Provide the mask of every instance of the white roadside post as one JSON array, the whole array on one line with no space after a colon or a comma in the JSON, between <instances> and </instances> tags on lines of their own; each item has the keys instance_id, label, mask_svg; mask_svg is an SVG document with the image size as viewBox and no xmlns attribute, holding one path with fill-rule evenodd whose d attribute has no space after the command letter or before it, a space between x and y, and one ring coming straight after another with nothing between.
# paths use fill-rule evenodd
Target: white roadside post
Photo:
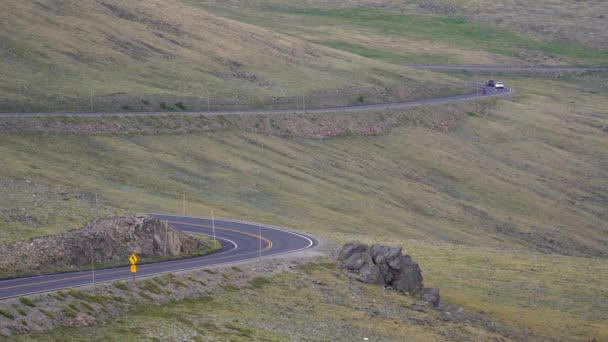
<instances>
[{"instance_id":1,"label":"white roadside post","mask_svg":"<svg viewBox=\"0 0 608 342\"><path fill-rule=\"evenodd\" d=\"M164 248L164 252L166 256L167 250L167 245L168 233L168 229L169 221L165 221L165 231Z\"/></svg>"},{"instance_id":2,"label":"white roadside post","mask_svg":"<svg viewBox=\"0 0 608 342\"><path fill-rule=\"evenodd\" d=\"M92 283L95 284L95 278L94 261L94 249L92 245L91 248L91 259L92 277Z\"/></svg>"},{"instance_id":3,"label":"white roadside post","mask_svg":"<svg viewBox=\"0 0 608 342\"><path fill-rule=\"evenodd\" d=\"M186 195L184 191L183 196L183 204L182 202L183 206L182 204L183 210L183 216L187 215L186 214Z\"/></svg>"},{"instance_id":4,"label":"white roadside post","mask_svg":"<svg viewBox=\"0 0 608 342\"><path fill-rule=\"evenodd\" d=\"M210 111L210 97L209 90L206 88L205 87L207 98L207 111Z\"/></svg>"},{"instance_id":5,"label":"white roadside post","mask_svg":"<svg viewBox=\"0 0 608 342\"><path fill-rule=\"evenodd\" d=\"M216 241L215 227L214 220L214 216L213 211L211 211L212 221L212 226L213 236L213 240Z\"/></svg>"}]
</instances>

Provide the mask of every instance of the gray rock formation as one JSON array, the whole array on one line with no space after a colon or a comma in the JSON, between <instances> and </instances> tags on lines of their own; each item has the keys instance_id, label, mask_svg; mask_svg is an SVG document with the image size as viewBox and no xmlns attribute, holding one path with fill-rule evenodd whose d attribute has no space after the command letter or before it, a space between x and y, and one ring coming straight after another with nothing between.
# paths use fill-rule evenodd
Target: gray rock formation
<instances>
[{"instance_id":1,"label":"gray rock formation","mask_svg":"<svg viewBox=\"0 0 608 342\"><path fill-rule=\"evenodd\" d=\"M439 290L432 288L424 288L423 283L423 279L419 265L408 255L403 255L401 247L393 247L378 245L369 246L359 242L350 242L342 247L338 252L337 257L342 263L342 267L347 271L349 276L361 282L383 285L405 293L414 293L419 292L423 301L434 307L439 306L440 299Z\"/></svg>"},{"instance_id":2,"label":"gray rock formation","mask_svg":"<svg viewBox=\"0 0 608 342\"><path fill-rule=\"evenodd\" d=\"M97 263L106 262L127 261L130 254L134 253L143 258L166 256L175 256L211 246L197 237L183 233L154 218L143 216L139 217L113 218L88 221L84 228L60 235L32 239L32 240L0 245L0 270L45 270L51 268L90 265L92 258Z\"/></svg>"},{"instance_id":3,"label":"gray rock formation","mask_svg":"<svg viewBox=\"0 0 608 342\"><path fill-rule=\"evenodd\" d=\"M422 283L423 279L419 265L408 255L403 255L401 247L391 247L378 245L374 245L370 247L360 242L352 242L343 246L338 253L338 258L351 277L360 281L367 283L373 283L391 287L396 290L403 292L412 293L420 291L423 287Z\"/></svg>"},{"instance_id":4,"label":"gray rock formation","mask_svg":"<svg viewBox=\"0 0 608 342\"><path fill-rule=\"evenodd\" d=\"M428 304L434 307L438 307L440 302L440 299L439 290L434 288L423 288L421 295L422 300Z\"/></svg>"}]
</instances>

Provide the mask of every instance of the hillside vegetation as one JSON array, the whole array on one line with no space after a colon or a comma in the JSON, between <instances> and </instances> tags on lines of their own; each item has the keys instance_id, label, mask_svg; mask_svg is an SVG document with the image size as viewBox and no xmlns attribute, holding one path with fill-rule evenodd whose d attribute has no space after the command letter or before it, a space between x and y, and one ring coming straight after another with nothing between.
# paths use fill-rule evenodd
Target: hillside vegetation
<instances>
[{"instance_id":1,"label":"hillside vegetation","mask_svg":"<svg viewBox=\"0 0 608 342\"><path fill-rule=\"evenodd\" d=\"M449 132L408 124L393 128L390 133L372 137L350 135L324 140L266 135L231 130L197 134L171 135L52 135L6 134L0 136L1 177L15 188L22 188L5 207L2 224L2 240L7 240L79 227L59 223L82 220L74 205L99 210L182 213L182 195L186 196L186 214L206 216L214 209L217 217L241 218L300 229L336 243L354 239L404 245L425 266L428 285L447 288L445 300L476 312L492 313L494 318L517 330L527 329L539 336L560 337L606 336L605 274L607 245L606 184L608 165L607 115L604 103L607 92L601 77L591 75L568 79L505 79L523 94L512 100L497 100L490 108L470 105L465 116ZM29 188L42 185L57 187L50 193L83 194L69 201L65 211L56 210L54 216L45 216L49 206L63 207L58 196L35 204L29 219L19 215L26 202L31 204ZM91 202L97 192L99 209Z\"/></svg>"},{"instance_id":2,"label":"hillside vegetation","mask_svg":"<svg viewBox=\"0 0 608 342\"><path fill-rule=\"evenodd\" d=\"M331 106L422 97L456 91L454 80L447 76L439 76L368 59L315 44L270 30L226 18L189 5L179 0L127 1L105 0L66 1L48 0L8 0L2 5L11 10L0 12L0 91L0 111L88 111L105 110L122 111L145 110L170 111L242 108L259 108Z\"/></svg>"},{"instance_id":3,"label":"hillside vegetation","mask_svg":"<svg viewBox=\"0 0 608 342\"><path fill-rule=\"evenodd\" d=\"M589 94L583 86L574 82L567 85L576 96L556 98L563 86L558 80L508 80L525 95L517 101L498 100L495 108L479 112L475 106L469 108L465 120L447 135L423 126L396 127L390 134L367 138L345 136L327 141L273 136L231 131L183 135L138 135L94 136L8 134L0 135L0 155L3 160L2 177L65 187L76 193L99 194L102 202L127 210L181 211L181 194L185 192L191 204L188 212L205 214L214 207L238 216L250 215L300 228L318 227L330 234L358 233L371 227L382 235L483 246L525 247L534 250L580 255L605 255L606 235L605 190L607 151L603 102L606 89L597 94Z\"/></svg>"},{"instance_id":4,"label":"hillside vegetation","mask_svg":"<svg viewBox=\"0 0 608 342\"><path fill-rule=\"evenodd\" d=\"M603 23L608 12L604 2L528 1L448 1L434 0L412 1L318 1L264 0L248 1L245 5L240 2L205 0L187 0L213 12L289 34L308 41L346 51L370 58L396 63L527 64L559 65L568 64L608 64L608 31ZM249 7L247 11L242 10L243 6Z\"/></svg>"},{"instance_id":5,"label":"hillside vegetation","mask_svg":"<svg viewBox=\"0 0 608 342\"><path fill-rule=\"evenodd\" d=\"M332 265L319 264L267 278L261 283L236 287L227 276L217 275L225 289L203 298L152 307L134 303L129 317L90 328L55 330L35 338L57 340L69 338L121 340L212 337L216 338L281 340L308 335L314 321L317 337L343 331L343 336L361 338L368 334L396 340L400 338L481 340L502 337L528 341L608 339L608 121L606 73L587 73L554 77L506 77L499 79L516 90L514 96L467 103L368 113L227 116L101 117L2 118L0 131L0 243L75 230L91 217L154 212L233 218L288 227L319 236L328 248L351 240L401 246L422 265L426 286L439 288L452 313L415 311L410 298L380 291L376 286L354 286ZM198 0L96 1L7 0L11 10L0 12L0 110L183 110L212 108L267 108L353 104L432 96L464 91L463 83L487 78L466 73L439 74L408 69L401 63L608 64L603 20L606 5L600 1L542 1L524 4L523 0L490 1L292 0L210 1ZM447 320L464 312L472 322ZM386 314L407 312L401 322Z\"/></svg>"}]
</instances>

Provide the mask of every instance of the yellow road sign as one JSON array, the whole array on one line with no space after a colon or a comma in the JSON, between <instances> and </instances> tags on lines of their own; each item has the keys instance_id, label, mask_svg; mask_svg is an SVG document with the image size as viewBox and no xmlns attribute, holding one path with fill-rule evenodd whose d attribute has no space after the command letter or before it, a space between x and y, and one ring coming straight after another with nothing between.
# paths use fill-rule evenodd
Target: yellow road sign
<instances>
[{"instance_id":1,"label":"yellow road sign","mask_svg":"<svg viewBox=\"0 0 608 342\"><path fill-rule=\"evenodd\" d=\"M137 266L135 265L131 265L131 273L136 273L137 271Z\"/></svg>"},{"instance_id":2,"label":"yellow road sign","mask_svg":"<svg viewBox=\"0 0 608 342\"><path fill-rule=\"evenodd\" d=\"M137 264L138 260L137 256L133 252L129 258L130 261L132 265L133 265Z\"/></svg>"}]
</instances>

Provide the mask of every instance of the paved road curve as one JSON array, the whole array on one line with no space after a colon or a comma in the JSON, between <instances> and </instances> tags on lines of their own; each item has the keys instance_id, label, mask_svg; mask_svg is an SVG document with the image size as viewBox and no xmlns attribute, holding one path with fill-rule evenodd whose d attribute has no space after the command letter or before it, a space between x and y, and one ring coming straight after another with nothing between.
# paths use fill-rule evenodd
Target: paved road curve
<instances>
[{"instance_id":1,"label":"paved road curve","mask_svg":"<svg viewBox=\"0 0 608 342\"><path fill-rule=\"evenodd\" d=\"M157 263L138 265L138 271L135 277L140 277L237 262L263 257L291 253L311 248L316 245L315 239L301 234L275 227L237 221L215 219L216 235L222 246L221 251L205 256ZM13 279L0 281L0 300L29 294L45 292L61 289L89 285L93 283L93 272L89 271L74 272ZM197 234L212 236L213 232L211 219L154 214L152 215L160 219L169 221L180 230ZM96 283L132 279L129 266L108 269L94 271L94 278ZM259 233L261 229L261 239Z\"/></svg>"},{"instance_id":2,"label":"paved road curve","mask_svg":"<svg viewBox=\"0 0 608 342\"><path fill-rule=\"evenodd\" d=\"M0 117L19 117L62 116L122 116L145 116L168 115L176 114L198 116L210 116L236 114L241 115L272 114L290 114L313 113L344 112L356 112L394 108L407 108L428 105L441 104L473 100L479 98L479 93L474 93L469 94L426 99L389 103L324 108L301 110L302 109L261 110L244 110L222 111L194 112L68 112L6 113L0 112ZM503 90L496 90L484 96L503 96L508 94L513 90L506 88Z\"/></svg>"}]
</instances>

